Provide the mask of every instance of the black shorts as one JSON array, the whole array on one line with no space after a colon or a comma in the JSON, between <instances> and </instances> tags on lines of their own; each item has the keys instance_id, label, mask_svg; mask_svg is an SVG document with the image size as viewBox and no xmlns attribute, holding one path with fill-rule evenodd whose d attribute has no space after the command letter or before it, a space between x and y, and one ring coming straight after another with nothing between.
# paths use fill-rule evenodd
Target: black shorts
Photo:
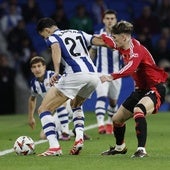
<instances>
[{"instance_id":1,"label":"black shorts","mask_svg":"<svg viewBox=\"0 0 170 170\"><path fill-rule=\"evenodd\" d=\"M145 96L147 96L151 98L151 99L154 103L154 105L156 110L156 112L158 108L155 106L159 105L159 108L162 103L163 103L165 99L166 89L165 85L162 83L159 84L152 88L148 90L140 90L138 89L131 93L129 97L124 101L122 105L128 110L133 113L134 108L137 103ZM160 99L160 103L158 103L158 99L157 101L158 96ZM152 90L155 89L155 91Z\"/></svg>"}]
</instances>

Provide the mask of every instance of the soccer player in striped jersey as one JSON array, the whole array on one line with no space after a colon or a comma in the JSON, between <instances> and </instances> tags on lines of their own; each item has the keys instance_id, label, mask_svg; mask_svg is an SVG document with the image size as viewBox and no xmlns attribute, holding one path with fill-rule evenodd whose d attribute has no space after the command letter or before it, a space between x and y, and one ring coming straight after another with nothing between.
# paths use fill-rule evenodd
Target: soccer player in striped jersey
<instances>
[{"instance_id":1,"label":"soccer player in striped jersey","mask_svg":"<svg viewBox=\"0 0 170 170\"><path fill-rule=\"evenodd\" d=\"M112 118L113 114L117 111L118 106L117 105L117 101L120 93L122 81L121 79L119 79L112 81L103 83L103 85L100 81L96 89L96 91L97 99L95 107L95 112L97 120L98 128L98 133L101 134L112 134L113 132L113 127ZM109 48L98 46L92 46L90 50L90 55L95 62L96 67L99 74L99 78L102 74L109 74L113 72L116 72L120 70L122 64L122 60L118 51L119 50L114 50ZM116 11L112 10L106 10L104 13L103 19L104 27L95 33L98 34L103 34L110 35L111 33L111 27L116 24L117 20L117 15ZM104 122L105 116L105 114L107 110L108 118L106 124L106 126ZM107 101L107 97L109 99L108 106L106 106Z\"/></svg>"},{"instance_id":2,"label":"soccer player in striped jersey","mask_svg":"<svg viewBox=\"0 0 170 170\"><path fill-rule=\"evenodd\" d=\"M111 48L119 50L123 58L125 65L120 71L111 73L110 75L104 75L100 77L102 82L116 80L116 79L131 75L134 81L135 89L119 108L113 116L114 131L114 135L116 139L116 145L108 150L102 153L102 155L106 155L125 154L127 150L124 138L126 127L125 122L131 118L135 120L136 125L135 127L138 144L136 152L132 156L132 158L142 158L148 156L145 148L147 137L147 125L146 116L157 113L158 110L165 99L165 94L166 90L165 83L167 79L168 75L165 71L157 66L152 56L148 50L135 39L131 35L133 31L133 25L126 21L120 21L112 27L111 32L111 37L103 34L101 36L104 42Z\"/></svg>"},{"instance_id":3,"label":"soccer player in striped jersey","mask_svg":"<svg viewBox=\"0 0 170 170\"><path fill-rule=\"evenodd\" d=\"M29 111L28 112L29 124L32 129L34 129L35 125L35 121L34 116L36 105L37 97L40 96L41 96L43 99L50 87L50 82L49 84L50 78L54 73L54 71L48 70L46 70L46 63L43 57L36 56L32 58L30 62L30 67L32 72L34 76L30 82L31 94L28 101L28 107ZM58 133L58 137L62 140L68 140L70 139L69 130L69 125L68 114L69 114L65 106L63 105L61 106L55 110L54 115L54 121L56 125L56 133ZM41 139L45 139L46 137L43 131L43 129L40 133L40 137ZM61 134L60 132L61 130Z\"/></svg>"},{"instance_id":4,"label":"soccer player in striped jersey","mask_svg":"<svg viewBox=\"0 0 170 170\"><path fill-rule=\"evenodd\" d=\"M93 36L81 31L75 30L60 30L57 26L54 20L50 18L41 18L37 24L37 31L45 40L47 44L51 49L55 73L51 78L50 82L52 87L50 88L42 102L38 110L39 116L45 133L49 142L49 149L38 156L49 156L58 155L58 156L62 154L62 150L58 141L55 134L55 125L52 120L51 112L56 108L65 103L68 99L72 99L70 103L73 111L73 121L76 135L74 144L70 152L71 155L78 155L83 146L84 142L83 138L84 128L84 115L83 111L81 107L83 103L91 94L96 89L97 85L100 80L97 75L97 71L90 57L88 50L88 46L93 45L104 45L104 42L98 37ZM60 65L61 62L65 68L64 70L65 74L58 80ZM55 84L56 80L59 83Z\"/></svg>"}]
</instances>

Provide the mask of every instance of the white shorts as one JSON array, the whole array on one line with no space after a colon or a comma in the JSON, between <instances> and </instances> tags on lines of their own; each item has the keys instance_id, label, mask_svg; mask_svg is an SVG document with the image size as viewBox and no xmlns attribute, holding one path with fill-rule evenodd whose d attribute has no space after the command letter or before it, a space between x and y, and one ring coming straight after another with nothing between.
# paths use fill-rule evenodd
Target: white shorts
<instances>
[{"instance_id":1,"label":"white shorts","mask_svg":"<svg viewBox=\"0 0 170 170\"><path fill-rule=\"evenodd\" d=\"M103 83L99 82L98 87L97 85L96 92L97 98L101 97L103 96L108 97L114 100L117 100L119 96L122 84L122 79L120 78L115 80L114 80L110 82L107 82Z\"/></svg>"},{"instance_id":2,"label":"white shorts","mask_svg":"<svg viewBox=\"0 0 170 170\"><path fill-rule=\"evenodd\" d=\"M96 88L100 80L97 74L97 73L72 73L64 75L59 79L59 80L57 84L54 86L59 90L66 96L71 99L75 98L76 94L77 95L83 98L88 98L91 94Z\"/></svg>"}]
</instances>

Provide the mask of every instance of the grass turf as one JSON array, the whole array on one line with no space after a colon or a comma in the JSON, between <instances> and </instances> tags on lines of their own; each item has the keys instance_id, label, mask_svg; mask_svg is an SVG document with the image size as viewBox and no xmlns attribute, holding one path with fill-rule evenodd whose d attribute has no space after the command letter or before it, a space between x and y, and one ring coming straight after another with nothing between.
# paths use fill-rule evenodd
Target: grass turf
<instances>
[{"instance_id":1,"label":"grass turf","mask_svg":"<svg viewBox=\"0 0 170 170\"><path fill-rule=\"evenodd\" d=\"M132 119L127 122L126 135L125 137L128 150L127 154L123 155L109 156L101 156L100 153L105 150L109 148L109 145L114 145L115 141L112 135L99 135L96 127L85 132L92 137L92 140L86 141L83 149L80 155L76 156L69 155L69 151L73 145L74 139L72 137L70 141L60 141L61 146L64 154L60 157L39 157L35 155L21 156L17 156L14 152L1 156L0 157L0 169L11 170L17 170L21 169L26 170L51 170L55 169L70 170L97 170L102 169L125 170L132 170L136 169L141 170L147 169L152 170L156 170L160 169L169 170L170 164L170 148L169 144L170 138L169 132L170 130L169 126L170 114L168 113L161 113L147 117L148 127L148 135L147 144L146 148L149 155L149 157L141 159L133 159L129 157L136 151L136 147L137 141L135 135L134 125L134 120ZM23 114L18 114L16 115L6 115L0 116L0 152L12 148L14 143L15 139L22 135L27 135L31 137L36 141L39 141L40 122L36 116L37 124L36 129L32 130L27 123L27 115ZM96 119L94 113L86 113L86 126L96 123ZM40 153L44 151L48 148L48 142L36 145L36 153Z\"/></svg>"}]
</instances>

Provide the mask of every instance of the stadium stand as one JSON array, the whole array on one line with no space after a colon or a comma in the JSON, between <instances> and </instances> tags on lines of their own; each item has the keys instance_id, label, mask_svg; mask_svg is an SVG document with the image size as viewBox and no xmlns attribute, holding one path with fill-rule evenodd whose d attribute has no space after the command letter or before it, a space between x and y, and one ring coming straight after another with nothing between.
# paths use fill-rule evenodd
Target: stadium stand
<instances>
[{"instance_id":1,"label":"stadium stand","mask_svg":"<svg viewBox=\"0 0 170 170\"><path fill-rule=\"evenodd\" d=\"M118 20L127 20L133 23L135 19L141 15L142 10L145 5L151 5L151 0L104 0L104 1L110 9L116 10L118 14ZM62 3L65 13L69 20L75 13L75 7L80 4L84 4L90 16L93 18L92 13L92 9L91 9L93 1L95 0L86 1L88 0L60 0ZM26 30L28 33L32 41L32 43L38 55L40 55L45 52L47 48L45 43L43 39L38 35L35 29L35 22L29 22L27 23L26 24ZM38 5L42 13L42 17L51 17L54 12L58 8L57 4L57 0L35 0L35 1ZM151 37L153 47L155 47L158 40L159 40L160 35L159 33ZM128 80L130 79L125 79L126 89L132 90L131 87L131 81ZM27 0L17 0L17 5L21 6L27 3L29 1ZM102 27L102 24L94 24L94 30L96 30ZM87 104L86 102L85 105L86 110L90 110L93 109L87 105L90 105L87 100ZM167 108L167 104L165 107L161 106L161 110L166 110ZM4 0L0 0L0 5L5 2L6 3L8 2ZM122 96L126 96L125 91L122 91ZM122 97L119 102L120 104L123 99ZM160 4L157 4L158 9ZM135 39L137 37L136 33L135 35ZM1 46L3 45L2 43ZM16 102L19 103L21 102Z\"/></svg>"}]
</instances>

